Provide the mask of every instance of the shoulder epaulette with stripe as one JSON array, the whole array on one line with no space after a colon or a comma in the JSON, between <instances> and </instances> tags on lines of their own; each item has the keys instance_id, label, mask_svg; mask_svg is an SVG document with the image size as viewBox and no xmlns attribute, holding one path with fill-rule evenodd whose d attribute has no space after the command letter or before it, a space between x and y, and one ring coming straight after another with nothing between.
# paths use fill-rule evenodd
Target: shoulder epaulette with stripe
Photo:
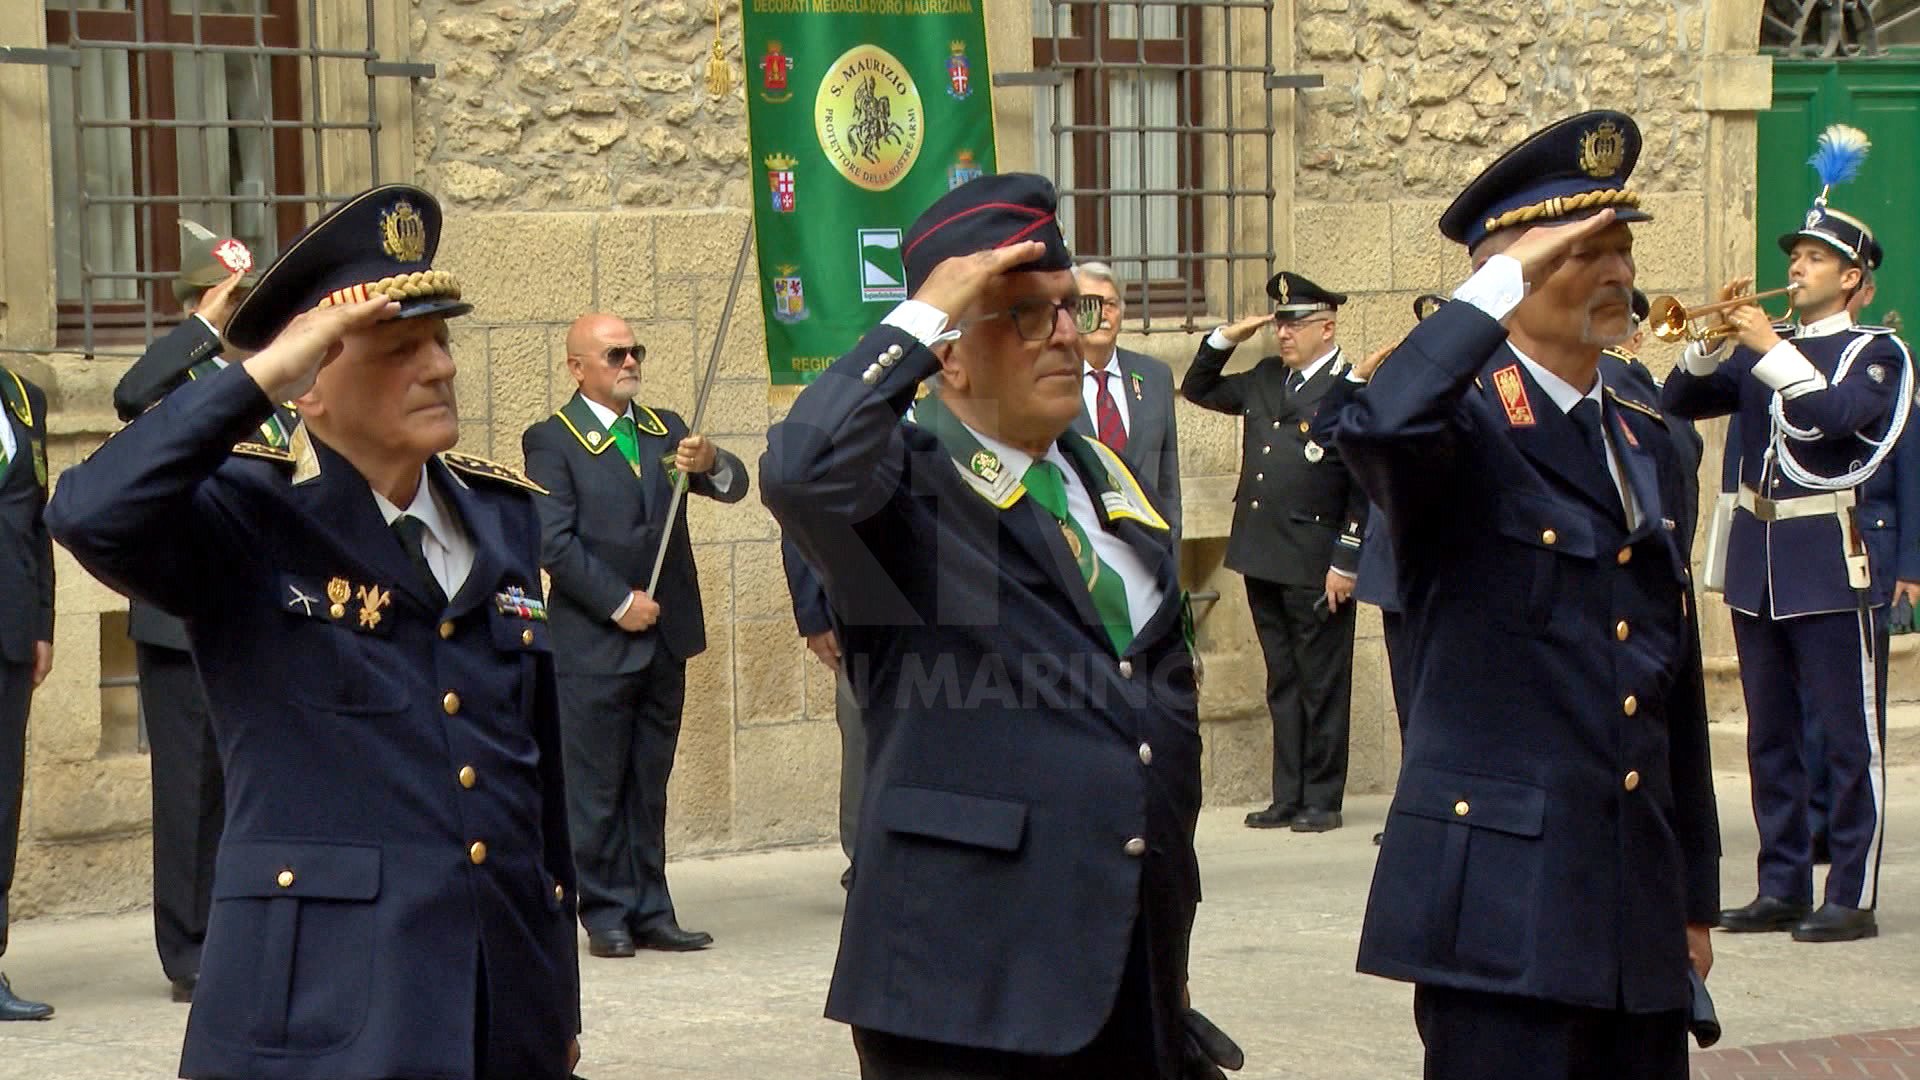
<instances>
[{"instance_id":1,"label":"shoulder epaulette with stripe","mask_svg":"<svg viewBox=\"0 0 1920 1080\"><path fill-rule=\"evenodd\" d=\"M291 464L294 459L292 452L285 448L278 448L256 441L247 441L235 444L232 450L233 454L270 460L282 464Z\"/></svg>"},{"instance_id":2,"label":"shoulder epaulette with stripe","mask_svg":"<svg viewBox=\"0 0 1920 1080\"><path fill-rule=\"evenodd\" d=\"M1606 387L1606 394L1616 405L1639 412L1655 420L1663 420L1662 414L1652 406L1636 400L1622 396L1611 387Z\"/></svg>"},{"instance_id":3,"label":"shoulder epaulette with stripe","mask_svg":"<svg viewBox=\"0 0 1920 1080\"><path fill-rule=\"evenodd\" d=\"M449 451L440 455L443 461L455 471L466 475L507 484L536 494L547 495L548 491L521 472L504 465L482 458Z\"/></svg>"}]
</instances>

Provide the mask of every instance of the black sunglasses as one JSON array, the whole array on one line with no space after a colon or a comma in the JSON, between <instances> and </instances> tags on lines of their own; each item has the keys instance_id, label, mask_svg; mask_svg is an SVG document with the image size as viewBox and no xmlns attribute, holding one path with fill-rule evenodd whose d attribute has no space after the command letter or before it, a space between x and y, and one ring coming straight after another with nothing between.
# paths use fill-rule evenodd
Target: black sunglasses
<instances>
[{"instance_id":1,"label":"black sunglasses","mask_svg":"<svg viewBox=\"0 0 1920 1080\"><path fill-rule=\"evenodd\" d=\"M1002 317L1011 319L1017 334L1026 341L1043 341L1051 337L1059 312L1068 312L1078 333L1089 333L1098 328L1102 317L1102 299L1097 296L1074 296L1065 300L1055 301L1040 297L1031 297L1017 302L1006 309L981 316L968 322L976 323Z\"/></svg>"},{"instance_id":2,"label":"black sunglasses","mask_svg":"<svg viewBox=\"0 0 1920 1080\"><path fill-rule=\"evenodd\" d=\"M636 364L644 363L646 355L646 349L644 345L635 344L631 346L613 346L606 349L604 353L606 363L612 367L623 367L630 356Z\"/></svg>"}]
</instances>

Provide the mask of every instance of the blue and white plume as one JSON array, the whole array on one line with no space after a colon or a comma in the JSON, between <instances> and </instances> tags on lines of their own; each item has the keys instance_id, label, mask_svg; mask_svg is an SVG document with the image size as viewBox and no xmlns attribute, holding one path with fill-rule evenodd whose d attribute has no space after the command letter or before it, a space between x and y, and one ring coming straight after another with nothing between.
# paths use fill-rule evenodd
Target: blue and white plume
<instances>
[{"instance_id":1,"label":"blue and white plume","mask_svg":"<svg viewBox=\"0 0 1920 1080\"><path fill-rule=\"evenodd\" d=\"M1819 176L1823 189L1815 204L1825 207L1830 188L1851 181L1856 177L1871 148L1870 138L1860 129L1845 124L1834 124L1825 129L1818 139L1817 149L1808 161Z\"/></svg>"}]
</instances>

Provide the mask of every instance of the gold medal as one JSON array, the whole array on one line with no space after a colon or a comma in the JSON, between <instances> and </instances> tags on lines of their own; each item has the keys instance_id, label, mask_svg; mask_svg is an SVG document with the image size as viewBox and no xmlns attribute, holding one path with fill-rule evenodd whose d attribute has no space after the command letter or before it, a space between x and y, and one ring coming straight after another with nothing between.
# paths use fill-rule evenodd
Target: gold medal
<instances>
[{"instance_id":1,"label":"gold medal","mask_svg":"<svg viewBox=\"0 0 1920 1080\"><path fill-rule=\"evenodd\" d=\"M1067 522L1061 521L1059 525L1061 531L1066 540L1071 554L1076 561L1081 560L1083 548L1079 536Z\"/></svg>"}]
</instances>

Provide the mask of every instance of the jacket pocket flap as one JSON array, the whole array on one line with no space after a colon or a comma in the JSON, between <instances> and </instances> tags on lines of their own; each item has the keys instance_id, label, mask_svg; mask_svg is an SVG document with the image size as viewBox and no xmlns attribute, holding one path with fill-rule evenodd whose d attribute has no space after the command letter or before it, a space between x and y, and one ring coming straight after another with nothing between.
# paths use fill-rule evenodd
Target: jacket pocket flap
<instances>
[{"instance_id":1,"label":"jacket pocket flap","mask_svg":"<svg viewBox=\"0 0 1920 1080\"><path fill-rule=\"evenodd\" d=\"M1520 543L1573 557L1592 558L1596 553L1597 543L1591 525L1582 509L1559 500L1518 492L1505 492L1500 499L1497 514L1497 528L1502 535Z\"/></svg>"},{"instance_id":2,"label":"jacket pocket flap","mask_svg":"<svg viewBox=\"0 0 1920 1080\"><path fill-rule=\"evenodd\" d=\"M381 874L381 851L377 846L303 842L227 842L219 850L214 898L265 897L365 901L374 899L379 893Z\"/></svg>"},{"instance_id":3,"label":"jacket pocket flap","mask_svg":"<svg viewBox=\"0 0 1920 1080\"><path fill-rule=\"evenodd\" d=\"M1393 806L1397 813L1471 825L1525 837L1541 836L1547 795L1544 789L1528 782L1482 776L1474 774L1416 767L1405 772Z\"/></svg>"},{"instance_id":4,"label":"jacket pocket flap","mask_svg":"<svg viewBox=\"0 0 1920 1080\"><path fill-rule=\"evenodd\" d=\"M878 822L889 831L931 838L1007 852L1016 851L1022 842L1028 809L1023 802L921 787L890 787L883 792L878 809Z\"/></svg>"}]
</instances>

